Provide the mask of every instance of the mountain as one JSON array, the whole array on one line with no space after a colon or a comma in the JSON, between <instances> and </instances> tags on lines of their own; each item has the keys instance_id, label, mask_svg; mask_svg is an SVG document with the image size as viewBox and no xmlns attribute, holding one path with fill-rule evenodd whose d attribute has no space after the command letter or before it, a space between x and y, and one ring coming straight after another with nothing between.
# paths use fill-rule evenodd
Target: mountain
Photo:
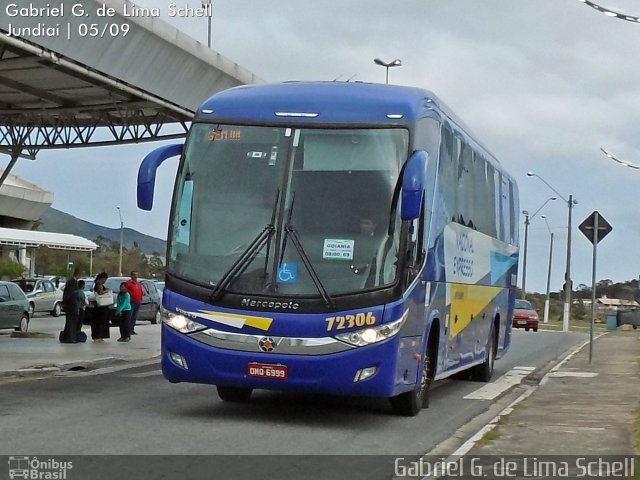
<instances>
[{"instance_id":1,"label":"mountain","mask_svg":"<svg viewBox=\"0 0 640 480\"><path fill-rule=\"evenodd\" d=\"M41 231L72 234L86 238L93 241L100 236L118 243L120 239L120 228L110 228L94 224L50 207L43 215L41 219L42 223L37 229ZM123 244L125 248L133 248L134 241L145 254L159 253L164 256L166 249L166 241L158 238L143 234L135 230L128 228L124 228L123 233Z\"/></svg>"}]
</instances>

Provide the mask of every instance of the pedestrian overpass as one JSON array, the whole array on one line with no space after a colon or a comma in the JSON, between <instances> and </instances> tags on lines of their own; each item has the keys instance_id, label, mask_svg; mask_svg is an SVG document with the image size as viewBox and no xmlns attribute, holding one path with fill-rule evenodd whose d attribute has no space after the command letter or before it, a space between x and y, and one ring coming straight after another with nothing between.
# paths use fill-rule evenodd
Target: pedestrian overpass
<instances>
[{"instance_id":1,"label":"pedestrian overpass","mask_svg":"<svg viewBox=\"0 0 640 480\"><path fill-rule=\"evenodd\" d=\"M157 18L125 16L126 8L131 9L133 4L127 0L85 0L80 4L84 15L78 16L71 8L71 2L65 2L64 14L60 16L8 16L3 3L0 19L0 152L9 154L12 158L0 176L0 187L19 157L33 159L40 150L134 143L182 137L186 134L187 125L199 104L214 93L238 85L262 82L257 77L225 57ZM40 0L30 2L36 8L49 8L62 4ZM49 27L58 25L58 32L52 28L47 36L37 36L39 23ZM115 16L104 16L99 9L113 8ZM10 31L22 33L16 36L6 35ZM19 7L25 2L16 2Z\"/></svg>"}]
</instances>

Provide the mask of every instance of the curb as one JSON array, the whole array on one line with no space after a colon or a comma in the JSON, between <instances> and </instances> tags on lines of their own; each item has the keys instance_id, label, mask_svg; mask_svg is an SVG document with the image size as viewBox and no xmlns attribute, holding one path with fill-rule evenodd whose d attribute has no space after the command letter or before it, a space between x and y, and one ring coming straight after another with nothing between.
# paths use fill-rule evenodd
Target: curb
<instances>
[{"instance_id":1,"label":"curb","mask_svg":"<svg viewBox=\"0 0 640 480\"><path fill-rule=\"evenodd\" d=\"M448 474L448 464L452 464L465 456L476 444L487 433L494 429L498 424L502 418L507 416L513 412L515 407L525 400L546 383L548 378L585 347L589 345L590 341L588 340L568 350L541 368L542 377L538 383L533 385L528 385L523 382L520 386L525 389L516 399L512 401L482 427L473 434L456 449L453 453L446 455L441 467L435 469L433 474L421 477L421 480L434 479L440 479ZM594 337L594 341L607 334L606 332ZM423 457L431 455L432 451L426 453Z\"/></svg>"},{"instance_id":2,"label":"curb","mask_svg":"<svg viewBox=\"0 0 640 480\"><path fill-rule=\"evenodd\" d=\"M59 375L64 372L73 371L89 371L107 367L118 364L133 363L142 359L128 360L118 357L110 356L93 360L82 360L60 364L50 364L0 372L0 380L16 378L42 378Z\"/></svg>"}]
</instances>

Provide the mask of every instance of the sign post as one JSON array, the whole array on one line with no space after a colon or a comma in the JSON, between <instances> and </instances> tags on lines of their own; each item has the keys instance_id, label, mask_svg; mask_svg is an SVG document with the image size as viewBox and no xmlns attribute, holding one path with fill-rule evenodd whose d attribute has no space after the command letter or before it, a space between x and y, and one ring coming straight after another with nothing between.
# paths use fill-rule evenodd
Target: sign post
<instances>
[{"instance_id":1,"label":"sign post","mask_svg":"<svg viewBox=\"0 0 640 480\"><path fill-rule=\"evenodd\" d=\"M597 243L612 231L612 226L600 215L598 211L595 211L580 224L578 228L591 242L593 246L592 284L592 301L591 314L590 335L589 362L591 365L593 352L593 341L595 317L596 299L596 273Z\"/></svg>"}]
</instances>

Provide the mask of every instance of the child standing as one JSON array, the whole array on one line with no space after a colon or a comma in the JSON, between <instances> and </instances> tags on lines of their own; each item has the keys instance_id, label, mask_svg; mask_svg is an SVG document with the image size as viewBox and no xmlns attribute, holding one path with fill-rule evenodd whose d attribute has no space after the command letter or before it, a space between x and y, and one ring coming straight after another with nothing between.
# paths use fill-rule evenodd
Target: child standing
<instances>
[{"instance_id":1,"label":"child standing","mask_svg":"<svg viewBox=\"0 0 640 480\"><path fill-rule=\"evenodd\" d=\"M117 297L117 302L116 315L120 316L120 338L116 341L121 342L129 342L131 336L130 327L131 310L130 295L127 289L126 283L122 282L120 285L120 290Z\"/></svg>"}]
</instances>

